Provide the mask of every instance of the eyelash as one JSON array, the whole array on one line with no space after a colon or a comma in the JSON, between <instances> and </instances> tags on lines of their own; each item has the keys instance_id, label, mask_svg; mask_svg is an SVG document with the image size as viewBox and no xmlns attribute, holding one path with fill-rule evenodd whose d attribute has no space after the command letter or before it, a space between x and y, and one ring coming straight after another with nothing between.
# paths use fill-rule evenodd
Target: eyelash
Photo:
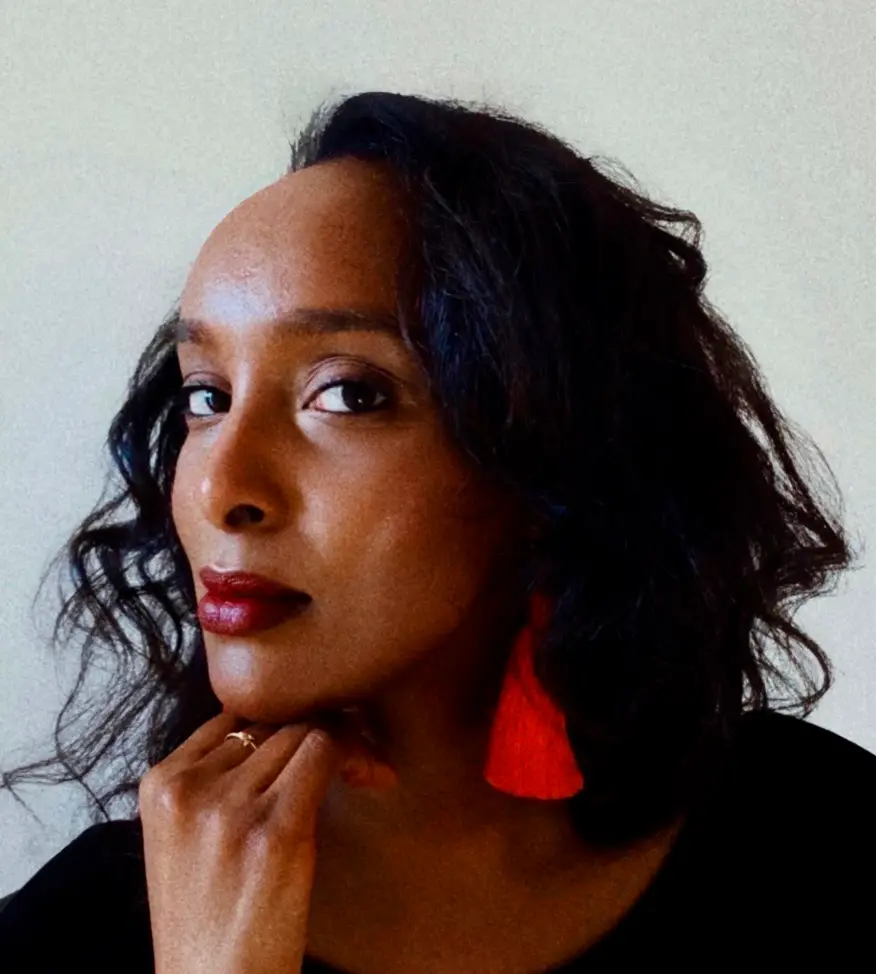
<instances>
[{"instance_id":1,"label":"eyelash","mask_svg":"<svg viewBox=\"0 0 876 974\"><path fill-rule=\"evenodd\" d=\"M327 390L339 386L351 385L363 387L384 397L385 401L376 406L367 409L343 411L319 410L333 415L354 416L372 413L388 408L390 404L390 396L376 385L363 379L348 379L335 379L325 384L316 390L310 401L316 399ZM187 405L191 395L197 391L217 392L221 395L229 395L221 390L214 386L205 384L190 384L181 386L171 397L171 412L182 416L187 419L206 419L211 417L194 414Z\"/></svg>"}]
</instances>

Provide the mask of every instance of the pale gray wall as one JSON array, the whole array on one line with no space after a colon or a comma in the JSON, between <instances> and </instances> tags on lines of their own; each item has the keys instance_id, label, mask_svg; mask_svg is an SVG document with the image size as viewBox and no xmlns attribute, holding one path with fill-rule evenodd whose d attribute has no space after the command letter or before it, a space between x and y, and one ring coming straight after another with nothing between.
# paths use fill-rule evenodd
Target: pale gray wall
<instances>
[{"instance_id":1,"label":"pale gray wall","mask_svg":"<svg viewBox=\"0 0 876 974\"><path fill-rule=\"evenodd\" d=\"M700 215L711 269L707 293L751 345L781 407L814 436L840 480L850 527L869 538L876 527L876 460L873 238L876 141L873 136L876 15L865 0L774 0L623 2L487 0L296 2L148 2L10 2L0 4L0 341L0 445L2 492L0 767L8 767L45 742L74 670L71 660L56 671L29 620L28 607L46 561L98 498L105 466L101 445L139 351L175 298L204 237L232 206L284 172L290 137L318 100L333 94L375 88L493 100L547 125L586 151L619 158L653 195ZM865 555L863 571L847 575L836 595L809 604L799 616L837 662L840 679L813 719L876 752L876 670L873 560ZM85 826L79 788L21 789L47 824L45 832L5 793L0 793L0 893L16 888Z\"/></svg>"}]
</instances>

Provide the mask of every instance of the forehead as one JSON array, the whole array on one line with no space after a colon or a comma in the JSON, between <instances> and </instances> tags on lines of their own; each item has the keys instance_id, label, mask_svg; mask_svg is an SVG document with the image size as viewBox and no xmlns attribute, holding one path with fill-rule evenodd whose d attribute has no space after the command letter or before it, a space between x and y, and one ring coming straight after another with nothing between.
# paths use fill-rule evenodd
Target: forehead
<instances>
[{"instance_id":1,"label":"forehead","mask_svg":"<svg viewBox=\"0 0 876 974\"><path fill-rule=\"evenodd\" d=\"M387 310L396 306L396 272L404 240L401 204L397 184L381 166L344 158L288 174L242 202L215 227L198 254L184 286L180 310L181 318L194 321L254 318L273 320L288 317L298 308L354 307Z\"/></svg>"}]
</instances>

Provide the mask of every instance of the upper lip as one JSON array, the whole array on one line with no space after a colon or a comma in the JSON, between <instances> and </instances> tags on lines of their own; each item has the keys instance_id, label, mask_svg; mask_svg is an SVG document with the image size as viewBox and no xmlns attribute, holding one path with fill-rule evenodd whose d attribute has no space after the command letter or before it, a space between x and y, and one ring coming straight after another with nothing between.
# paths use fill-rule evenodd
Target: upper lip
<instances>
[{"instance_id":1,"label":"upper lip","mask_svg":"<svg viewBox=\"0 0 876 974\"><path fill-rule=\"evenodd\" d=\"M200 577L211 594L229 598L251 597L256 598L310 598L307 594L263 575L239 570L220 570L207 566L198 571Z\"/></svg>"}]
</instances>

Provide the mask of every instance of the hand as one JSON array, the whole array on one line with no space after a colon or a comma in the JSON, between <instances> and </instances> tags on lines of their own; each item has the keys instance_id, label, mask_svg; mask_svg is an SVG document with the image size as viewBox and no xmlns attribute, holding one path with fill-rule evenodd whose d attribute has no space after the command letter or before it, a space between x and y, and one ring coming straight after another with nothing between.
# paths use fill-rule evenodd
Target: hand
<instances>
[{"instance_id":1,"label":"hand","mask_svg":"<svg viewBox=\"0 0 876 974\"><path fill-rule=\"evenodd\" d=\"M257 723L245 728L259 746L255 751L237 739L224 740L226 734L241 727L233 714L223 713L205 723L169 756L146 772L139 784L139 807L143 830L145 866L156 974L296 974L301 970L306 944L308 912L315 868L317 812L332 776L347 757L361 760L362 753L353 737L312 724L289 724L279 728Z\"/></svg>"}]
</instances>

